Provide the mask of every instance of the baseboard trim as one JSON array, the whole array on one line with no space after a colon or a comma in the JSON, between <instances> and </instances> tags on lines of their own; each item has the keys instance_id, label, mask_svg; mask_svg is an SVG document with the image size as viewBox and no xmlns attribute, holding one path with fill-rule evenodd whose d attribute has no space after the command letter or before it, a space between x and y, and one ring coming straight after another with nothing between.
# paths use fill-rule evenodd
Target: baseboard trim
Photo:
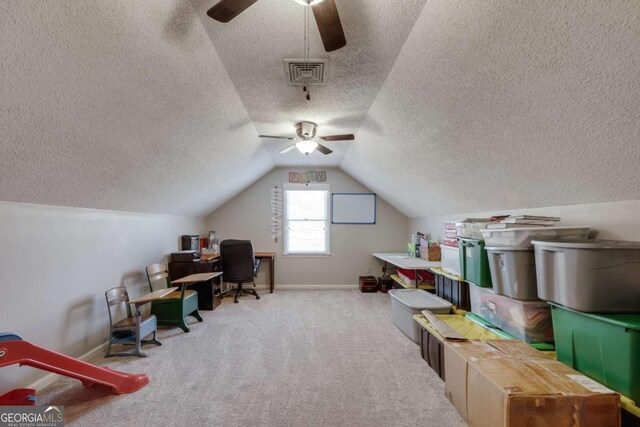
<instances>
[{"instance_id":1,"label":"baseboard trim","mask_svg":"<svg viewBox=\"0 0 640 427\"><path fill-rule=\"evenodd\" d=\"M311 284L307 285L299 284L290 284L286 285L276 285L275 290L281 289L282 290L347 290L358 289L358 285L346 284Z\"/></svg>"},{"instance_id":2,"label":"baseboard trim","mask_svg":"<svg viewBox=\"0 0 640 427\"><path fill-rule=\"evenodd\" d=\"M41 378L26 387L37 390L40 390L50 385L60 378L61 375L54 373L47 373ZM83 361L87 361L97 356L106 352L107 342L101 344L88 352L78 357L78 359Z\"/></svg>"}]
</instances>

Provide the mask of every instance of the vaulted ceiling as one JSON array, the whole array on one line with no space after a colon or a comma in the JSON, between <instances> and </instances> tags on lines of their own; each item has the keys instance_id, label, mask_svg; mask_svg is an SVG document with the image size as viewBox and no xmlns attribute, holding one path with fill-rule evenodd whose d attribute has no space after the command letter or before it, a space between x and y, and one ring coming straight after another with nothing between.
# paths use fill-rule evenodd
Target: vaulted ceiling
<instances>
[{"instance_id":1,"label":"vaulted ceiling","mask_svg":"<svg viewBox=\"0 0 640 427\"><path fill-rule=\"evenodd\" d=\"M410 216L455 213L640 198L640 2L560 1L524 2L448 0L336 0L347 39L347 47L331 53L324 52L312 17L310 57L329 60L328 83L314 88L312 101L306 101L299 87L285 85L283 58L302 58L303 8L292 0L260 0L227 25L212 20L204 13L216 0L183 0L75 1L4 0L0 6L0 200L145 212L206 215L276 166L339 166ZM327 143L335 152L329 156L313 153L307 158L296 151L278 156L286 141L258 139L258 134L293 135L295 122L302 120L318 122L320 134L355 133L356 141Z\"/></svg>"}]
</instances>

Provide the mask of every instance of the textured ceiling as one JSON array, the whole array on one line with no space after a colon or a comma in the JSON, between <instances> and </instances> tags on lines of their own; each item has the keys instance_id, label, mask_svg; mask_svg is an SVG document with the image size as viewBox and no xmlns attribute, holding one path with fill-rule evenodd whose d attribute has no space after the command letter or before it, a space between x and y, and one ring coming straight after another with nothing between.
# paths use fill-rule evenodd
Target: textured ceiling
<instances>
[{"instance_id":1,"label":"textured ceiling","mask_svg":"<svg viewBox=\"0 0 640 427\"><path fill-rule=\"evenodd\" d=\"M186 0L77 1L2 0L0 8L0 200L145 212L205 215L273 168L271 158L257 137L257 132L208 36Z\"/></svg>"},{"instance_id":2,"label":"textured ceiling","mask_svg":"<svg viewBox=\"0 0 640 427\"><path fill-rule=\"evenodd\" d=\"M259 133L269 135L295 136L295 123L303 120L319 123L318 135L354 133L358 130L423 7L426 0L403 0L400 8L397 2L385 0L336 0L347 42L345 48L329 53L325 52L312 13L310 17L310 58L330 59L327 84L313 88L311 102L306 100L301 88L285 85L283 59L302 58L304 51L304 7L291 0L260 0L229 23L220 23L208 17L206 12L216 0L191 0L194 9L203 23ZM328 156L315 152L307 158L295 150L281 156L276 152L291 144L283 140L264 140L265 145L276 165L339 165L345 152L349 149L351 142L329 142L325 144L335 152Z\"/></svg>"},{"instance_id":3,"label":"textured ceiling","mask_svg":"<svg viewBox=\"0 0 640 427\"><path fill-rule=\"evenodd\" d=\"M282 59L302 56L303 8L290 0L261 0L228 24L217 23L204 14L216 0L55 0L1 0L0 15L0 200L145 212L206 215L277 165L337 165L410 216L418 216L631 199L640 197L640 1L604 2L599 0L522 2L449 0L410 0L400 3L383 0L337 0L348 43L344 49L325 53L312 18L311 56L330 59L329 83L314 89L312 102L306 102L299 88L285 86ZM294 135L294 123L302 119L319 123L319 134L356 133L356 141L327 143L336 153L325 157L316 152L307 158L294 151L282 156L274 154L289 142L257 139L257 134Z\"/></svg>"},{"instance_id":4,"label":"textured ceiling","mask_svg":"<svg viewBox=\"0 0 640 427\"><path fill-rule=\"evenodd\" d=\"M617 2L587 1L564 2L555 0L529 2L429 0L425 6L344 161L340 167L410 216L420 216L640 198L640 1Z\"/></svg>"}]
</instances>

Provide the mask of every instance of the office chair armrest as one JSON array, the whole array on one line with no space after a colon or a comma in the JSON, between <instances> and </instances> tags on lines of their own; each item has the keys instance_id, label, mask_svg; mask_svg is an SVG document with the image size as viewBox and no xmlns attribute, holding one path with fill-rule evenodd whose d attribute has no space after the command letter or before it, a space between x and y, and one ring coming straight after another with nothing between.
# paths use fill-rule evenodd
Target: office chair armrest
<instances>
[{"instance_id":1,"label":"office chair armrest","mask_svg":"<svg viewBox=\"0 0 640 427\"><path fill-rule=\"evenodd\" d=\"M261 259L255 259L254 269L253 273L254 277L257 277L259 265L260 265Z\"/></svg>"}]
</instances>

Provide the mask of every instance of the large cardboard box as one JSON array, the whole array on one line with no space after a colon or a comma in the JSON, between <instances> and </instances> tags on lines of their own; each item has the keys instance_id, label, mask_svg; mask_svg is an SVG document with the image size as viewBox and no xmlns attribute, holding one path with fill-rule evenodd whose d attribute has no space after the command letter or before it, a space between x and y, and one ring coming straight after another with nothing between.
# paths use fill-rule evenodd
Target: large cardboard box
<instances>
[{"instance_id":1,"label":"large cardboard box","mask_svg":"<svg viewBox=\"0 0 640 427\"><path fill-rule=\"evenodd\" d=\"M459 342L445 341L445 394L470 427L548 427L565 426L620 427L620 396L600 384L518 340L497 340L493 341L463 341Z\"/></svg>"}]
</instances>

